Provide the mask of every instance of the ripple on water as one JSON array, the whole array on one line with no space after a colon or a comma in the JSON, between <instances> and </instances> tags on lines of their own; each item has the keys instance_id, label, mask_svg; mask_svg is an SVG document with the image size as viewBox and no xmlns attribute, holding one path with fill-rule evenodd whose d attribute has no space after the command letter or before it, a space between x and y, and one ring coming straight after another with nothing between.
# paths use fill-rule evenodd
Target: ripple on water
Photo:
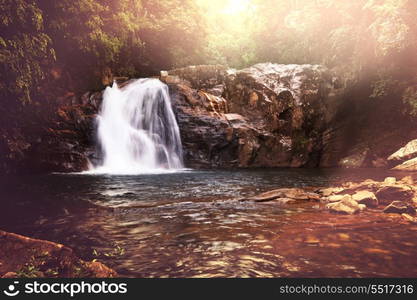
<instances>
[{"instance_id":1,"label":"ripple on water","mask_svg":"<svg viewBox=\"0 0 417 300\"><path fill-rule=\"evenodd\" d=\"M22 187L10 185L17 194L6 197L0 216L3 226L9 230L28 234L40 238L62 242L77 250L84 259L93 259L91 253L93 248L102 253L112 252L116 243L125 249L124 255L117 257L105 257L99 258L124 276L147 277L271 277L286 276L299 277L388 276L392 277L417 276L417 242L415 238L417 226L404 224L395 219L384 219L372 212L362 214L358 216L339 216L323 213L320 207L313 208L313 204L298 203L280 206L263 203L241 202L236 200L244 195L249 196L282 186L318 185L329 184L338 180L349 181L354 177L368 177L376 179L389 175L377 172L362 170L358 173L328 175L328 171L320 170L235 170L231 171L192 171L179 174L142 175L135 176L55 175L34 178Z\"/></svg>"}]
</instances>

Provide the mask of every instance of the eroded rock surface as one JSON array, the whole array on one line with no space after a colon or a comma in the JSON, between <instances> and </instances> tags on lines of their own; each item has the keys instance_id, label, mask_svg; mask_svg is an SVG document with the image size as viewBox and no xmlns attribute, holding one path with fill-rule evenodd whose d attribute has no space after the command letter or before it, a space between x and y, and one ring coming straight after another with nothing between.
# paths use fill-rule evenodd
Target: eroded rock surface
<instances>
[{"instance_id":1,"label":"eroded rock surface","mask_svg":"<svg viewBox=\"0 0 417 300\"><path fill-rule=\"evenodd\" d=\"M403 147L388 157L388 161L395 164L401 163L403 162L417 157L417 139L409 142Z\"/></svg>"},{"instance_id":2,"label":"eroded rock surface","mask_svg":"<svg viewBox=\"0 0 417 300\"><path fill-rule=\"evenodd\" d=\"M169 84L173 98L186 154L186 162L192 166L280 167L316 166L319 164L324 129L327 122L333 117L332 102L336 98L332 74L323 67L316 65L291 65L259 64L252 67L238 71L226 69L220 66L198 66L169 71L169 75L178 77L174 84Z\"/></svg>"}]
</instances>

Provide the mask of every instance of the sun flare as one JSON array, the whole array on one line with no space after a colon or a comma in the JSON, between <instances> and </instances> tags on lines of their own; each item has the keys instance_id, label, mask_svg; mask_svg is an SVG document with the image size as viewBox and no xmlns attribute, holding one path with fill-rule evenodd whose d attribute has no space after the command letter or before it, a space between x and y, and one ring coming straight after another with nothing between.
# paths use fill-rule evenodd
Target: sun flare
<instances>
[{"instance_id":1,"label":"sun flare","mask_svg":"<svg viewBox=\"0 0 417 300\"><path fill-rule=\"evenodd\" d=\"M252 6L251 1L252 0L229 0L226 4L222 12L222 13L230 15L235 15L240 14L251 9Z\"/></svg>"}]
</instances>

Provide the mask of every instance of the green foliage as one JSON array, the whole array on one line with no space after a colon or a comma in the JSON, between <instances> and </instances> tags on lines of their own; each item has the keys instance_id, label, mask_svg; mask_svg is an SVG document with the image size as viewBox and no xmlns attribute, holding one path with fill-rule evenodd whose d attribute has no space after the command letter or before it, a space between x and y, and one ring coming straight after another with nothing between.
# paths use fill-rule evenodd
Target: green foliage
<instances>
[{"instance_id":1,"label":"green foliage","mask_svg":"<svg viewBox=\"0 0 417 300\"><path fill-rule=\"evenodd\" d=\"M220 0L0 0L1 9L0 16L0 88L3 98L26 103L35 96L41 98L39 85L47 84L53 69L59 68L66 73L62 82L66 89L80 91L94 88L98 89L109 82L102 81L103 74L121 76L142 76L155 75L159 70L195 64L224 64L239 69L255 63L269 61L279 63L320 63L336 69L353 82L372 82L370 97L374 99L396 94L399 100L404 93L404 103L413 103L413 93L407 88L414 84L410 79L416 77L417 61L417 0L244 0L240 1Z\"/></svg>"},{"instance_id":2,"label":"green foliage","mask_svg":"<svg viewBox=\"0 0 417 300\"><path fill-rule=\"evenodd\" d=\"M44 66L55 57L55 53L51 46L51 39L43 31L44 23L42 13L34 1L16 0L0 0L0 6L3 8L0 17L0 89L3 97L12 96L17 98L24 103L30 102L35 86L45 77Z\"/></svg>"},{"instance_id":3,"label":"green foliage","mask_svg":"<svg viewBox=\"0 0 417 300\"><path fill-rule=\"evenodd\" d=\"M16 272L18 278L34 278L39 277L41 273L42 274L41 270L42 266L46 265L49 257L49 253L47 251L42 253L36 253L36 251L33 251L33 254L25 265ZM50 269L45 270L50 274L57 272L51 269Z\"/></svg>"},{"instance_id":4,"label":"green foliage","mask_svg":"<svg viewBox=\"0 0 417 300\"><path fill-rule=\"evenodd\" d=\"M121 245L115 244L112 250L110 251L101 253L95 249L93 249L92 254L94 257L99 258L114 258L122 256L125 254L125 249L120 246ZM96 261L96 259L92 260L95 261Z\"/></svg>"}]
</instances>

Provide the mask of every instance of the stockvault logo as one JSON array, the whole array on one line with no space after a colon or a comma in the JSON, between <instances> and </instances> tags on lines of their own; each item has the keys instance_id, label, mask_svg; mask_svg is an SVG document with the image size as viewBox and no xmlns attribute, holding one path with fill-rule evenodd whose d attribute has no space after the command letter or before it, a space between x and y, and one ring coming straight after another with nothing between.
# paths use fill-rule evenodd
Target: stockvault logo
<instances>
[{"instance_id":1,"label":"stockvault logo","mask_svg":"<svg viewBox=\"0 0 417 300\"><path fill-rule=\"evenodd\" d=\"M18 291L16 286L20 283L18 281L14 281L14 283L9 285L7 289L3 291L4 294L10 297L12 297L16 296L20 293L19 289Z\"/></svg>"}]
</instances>

